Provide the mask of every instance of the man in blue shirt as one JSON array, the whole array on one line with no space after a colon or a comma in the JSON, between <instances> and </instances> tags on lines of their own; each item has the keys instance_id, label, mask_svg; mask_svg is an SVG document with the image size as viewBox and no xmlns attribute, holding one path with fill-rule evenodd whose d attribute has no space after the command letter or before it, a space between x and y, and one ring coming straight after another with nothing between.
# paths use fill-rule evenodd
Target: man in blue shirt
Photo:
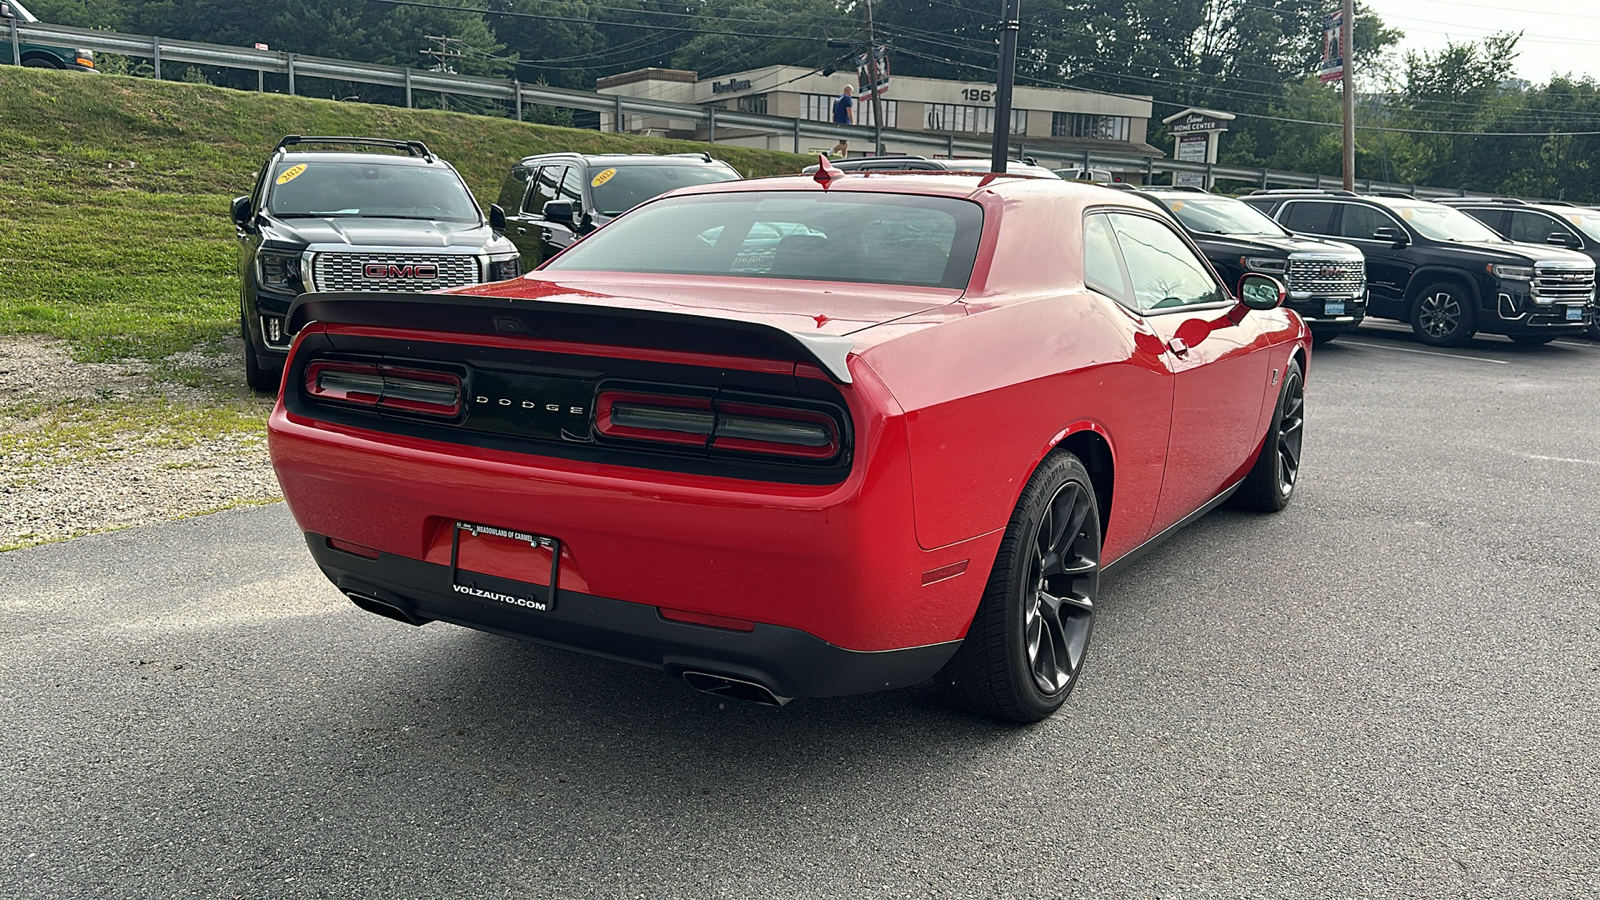
<instances>
[{"instance_id":1,"label":"man in blue shirt","mask_svg":"<svg viewBox=\"0 0 1600 900\"><path fill-rule=\"evenodd\" d=\"M847 83L843 89L842 93L834 102L832 109L832 121L836 124L854 124L853 110L854 102L852 95L852 87ZM839 156L847 155L849 140L842 138L833 149L831 155Z\"/></svg>"}]
</instances>

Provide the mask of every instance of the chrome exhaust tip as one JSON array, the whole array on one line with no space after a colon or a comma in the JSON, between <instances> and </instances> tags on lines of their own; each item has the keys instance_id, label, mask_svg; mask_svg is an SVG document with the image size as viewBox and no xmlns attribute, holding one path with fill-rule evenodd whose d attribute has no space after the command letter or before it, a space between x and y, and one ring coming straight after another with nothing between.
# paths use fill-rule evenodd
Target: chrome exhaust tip
<instances>
[{"instance_id":1,"label":"chrome exhaust tip","mask_svg":"<svg viewBox=\"0 0 1600 900\"><path fill-rule=\"evenodd\" d=\"M780 707L789 702L792 698L778 695L766 687L756 682L724 675L699 671L686 670L681 673L684 681L695 689L703 692L767 706Z\"/></svg>"},{"instance_id":2,"label":"chrome exhaust tip","mask_svg":"<svg viewBox=\"0 0 1600 900\"><path fill-rule=\"evenodd\" d=\"M358 607L371 613L414 626L426 625L432 620L415 616L390 603L370 594L350 589L344 589L345 595Z\"/></svg>"}]
</instances>

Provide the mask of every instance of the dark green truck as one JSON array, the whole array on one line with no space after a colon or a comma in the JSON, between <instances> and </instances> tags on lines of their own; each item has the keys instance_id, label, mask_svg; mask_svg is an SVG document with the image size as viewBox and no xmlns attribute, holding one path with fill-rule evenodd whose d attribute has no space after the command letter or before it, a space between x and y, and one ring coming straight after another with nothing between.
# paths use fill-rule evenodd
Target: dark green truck
<instances>
[{"instance_id":1,"label":"dark green truck","mask_svg":"<svg viewBox=\"0 0 1600 900\"><path fill-rule=\"evenodd\" d=\"M43 45L22 41L13 44L9 38L14 24L34 24L39 20L17 0L0 0L0 42L0 61L32 67L96 72L93 51L86 49L74 49Z\"/></svg>"}]
</instances>

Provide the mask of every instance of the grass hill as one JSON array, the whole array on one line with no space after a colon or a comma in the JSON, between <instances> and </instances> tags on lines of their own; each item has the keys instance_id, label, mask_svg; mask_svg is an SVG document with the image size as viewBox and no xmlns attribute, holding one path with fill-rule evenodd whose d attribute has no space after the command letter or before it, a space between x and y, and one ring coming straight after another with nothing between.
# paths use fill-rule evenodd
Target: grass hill
<instances>
[{"instance_id":1,"label":"grass hill","mask_svg":"<svg viewBox=\"0 0 1600 900\"><path fill-rule=\"evenodd\" d=\"M253 174L282 134L359 135L422 140L461 172L483 206L493 201L512 161L528 154L561 150L588 152L678 152L708 149L749 176L797 172L805 158L782 153L536 125L462 114L338 102L126 77L91 76L0 65L0 333L38 333L67 339L80 361L136 357L155 360L237 330L237 254L228 200L249 191Z\"/></svg>"}]
</instances>

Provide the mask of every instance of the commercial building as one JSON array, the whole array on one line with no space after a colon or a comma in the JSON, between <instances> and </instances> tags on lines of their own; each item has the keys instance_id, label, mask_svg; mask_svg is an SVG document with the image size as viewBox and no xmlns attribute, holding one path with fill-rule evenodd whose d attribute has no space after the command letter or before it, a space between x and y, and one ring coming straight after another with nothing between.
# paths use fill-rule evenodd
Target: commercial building
<instances>
[{"instance_id":1,"label":"commercial building","mask_svg":"<svg viewBox=\"0 0 1600 900\"><path fill-rule=\"evenodd\" d=\"M1085 152L1163 158L1165 154L1145 141L1152 110L1151 98L1021 86L1014 89L1010 145L1049 164L1069 164ZM598 92L823 122L830 122L832 103L846 84L855 84L854 71L827 76L799 66L773 66L703 80L693 71L649 68L597 80ZM954 138L986 139L994 133L995 84L894 75L881 103L884 128L947 138L947 149L921 142L912 143L885 136L885 152L941 156L976 156L953 146ZM601 130L706 140L708 128L706 120L629 114L617 129L610 114L601 114ZM795 150L792 136L751 132L718 125L716 142L779 150ZM856 124L873 125L871 100L857 99ZM871 141L851 140L851 156L871 153ZM833 144L808 136L800 150L823 150Z\"/></svg>"}]
</instances>

